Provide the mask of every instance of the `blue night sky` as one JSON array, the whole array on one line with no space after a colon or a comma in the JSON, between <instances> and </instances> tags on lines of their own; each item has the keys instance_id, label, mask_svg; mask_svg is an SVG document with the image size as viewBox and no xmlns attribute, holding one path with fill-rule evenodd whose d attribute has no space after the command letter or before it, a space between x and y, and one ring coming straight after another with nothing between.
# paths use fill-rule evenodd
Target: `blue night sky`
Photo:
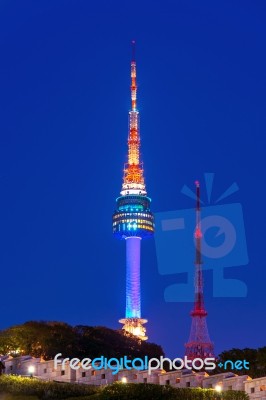
<instances>
[{"instance_id":1,"label":"blue night sky","mask_svg":"<svg viewBox=\"0 0 266 400\"><path fill-rule=\"evenodd\" d=\"M230 268L229 275L246 283L249 293L245 298L212 297L212 270L206 271L205 286L209 330L217 352L234 347L257 347L266 345L265 292L265 218L266 46L266 1L132 1L72 1L64 0L28 1L0 0L0 252L1 284L0 329L29 320L60 320L72 324L103 325L118 329L118 319L125 315L125 243L113 239L111 220L116 198L121 188L123 164L126 159L129 98L131 39L137 41L138 105L141 117L142 150L148 194L152 197L152 209L155 213L194 207L194 201L180 193L184 183L191 187L196 178L202 180L206 172L216 173L212 199L216 199L235 181L241 189L223 202L242 203L249 260L249 265ZM168 303L164 301L164 289L177 281L177 275L159 275L154 239L144 243L142 249L142 313L149 321L147 328L150 341L161 344L168 356L183 356L183 345L189 337L191 302ZM202 198L207 195L202 184Z\"/></svg>"}]
</instances>

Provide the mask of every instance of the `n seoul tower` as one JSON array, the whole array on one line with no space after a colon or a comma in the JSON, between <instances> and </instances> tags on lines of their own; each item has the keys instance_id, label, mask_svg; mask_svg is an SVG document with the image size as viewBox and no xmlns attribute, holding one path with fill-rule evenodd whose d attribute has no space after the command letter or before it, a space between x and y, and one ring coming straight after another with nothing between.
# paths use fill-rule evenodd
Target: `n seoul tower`
<instances>
[{"instance_id":1,"label":"n seoul tower","mask_svg":"<svg viewBox=\"0 0 266 400\"><path fill-rule=\"evenodd\" d=\"M125 317L118 321L123 324L123 329L142 340L147 340L146 331L144 325L148 320L141 318L140 268L141 240L145 238L152 237L154 233L154 217L150 210L151 199L147 195L144 176L143 164L140 159L139 112L137 108L137 93L136 72L135 49L135 43L133 40L132 45L131 76L131 108L129 112L129 117L128 150L127 161L124 167L124 173L122 187L120 195L116 200L116 210L113 215L113 234L120 239L125 239L126 245L126 306Z\"/></svg>"}]
</instances>

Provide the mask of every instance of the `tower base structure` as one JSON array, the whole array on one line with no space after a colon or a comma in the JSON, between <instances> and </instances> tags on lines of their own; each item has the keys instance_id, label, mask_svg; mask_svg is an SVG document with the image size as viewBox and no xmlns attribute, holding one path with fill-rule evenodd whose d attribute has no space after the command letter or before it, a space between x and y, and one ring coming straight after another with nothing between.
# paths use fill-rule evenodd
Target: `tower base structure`
<instances>
[{"instance_id":1,"label":"tower base structure","mask_svg":"<svg viewBox=\"0 0 266 400\"><path fill-rule=\"evenodd\" d=\"M140 264L141 242L142 238L139 236L131 236L125 238L126 242L126 258L127 262L126 275L126 314L125 318L120 319L119 322L123 324L122 329L127 332L135 336L139 339L143 340L147 340L149 338L146 335L146 329L143 325L149 322L145 319L141 318L141 306L140 283Z\"/></svg>"},{"instance_id":2,"label":"tower base structure","mask_svg":"<svg viewBox=\"0 0 266 400\"><path fill-rule=\"evenodd\" d=\"M190 337L188 343L185 344L185 354L189 360L194 360L195 358L199 358L203 359L211 357L211 358L215 357L214 354L214 346L210 339L207 326L205 314L204 316L193 316Z\"/></svg>"},{"instance_id":3,"label":"tower base structure","mask_svg":"<svg viewBox=\"0 0 266 400\"><path fill-rule=\"evenodd\" d=\"M146 329L143 325L147 323L148 321L147 319L137 318L123 318L125 319L120 319L119 322L123 325L122 329L131 334L137 337L142 340L147 340L148 338L146 335Z\"/></svg>"}]
</instances>

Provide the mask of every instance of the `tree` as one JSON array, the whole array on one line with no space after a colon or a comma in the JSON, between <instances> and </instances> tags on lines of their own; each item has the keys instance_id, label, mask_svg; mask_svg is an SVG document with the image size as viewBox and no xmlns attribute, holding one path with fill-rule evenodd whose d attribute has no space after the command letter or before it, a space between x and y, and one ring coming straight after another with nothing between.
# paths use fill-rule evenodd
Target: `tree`
<instances>
[{"instance_id":1,"label":"tree","mask_svg":"<svg viewBox=\"0 0 266 400\"><path fill-rule=\"evenodd\" d=\"M249 364L249 369L238 370L230 368L229 363L227 367L227 371L231 371L240 375L245 375L245 374L249 375L253 378L261 377L266 375L266 346L261 348L255 349L246 348L242 349L234 348L230 350L222 352L218 357L217 365L221 362L223 365L227 360L231 360L234 362L238 360L246 360ZM225 372L223 367L218 367L212 372L215 373Z\"/></svg>"},{"instance_id":2,"label":"tree","mask_svg":"<svg viewBox=\"0 0 266 400\"><path fill-rule=\"evenodd\" d=\"M104 327L78 326L73 327L63 322L58 322L30 321L20 325L14 326L0 332L0 353L3 355L9 354L14 355L29 355L46 359L52 359L56 354L61 353L63 357L77 357L81 359L87 357L93 358L103 356L108 358L128 356L130 358L139 357L144 358L146 355L150 358L164 355L162 348L158 345L141 341L135 337L120 330L115 330Z\"/></svg>"}]
</instances>

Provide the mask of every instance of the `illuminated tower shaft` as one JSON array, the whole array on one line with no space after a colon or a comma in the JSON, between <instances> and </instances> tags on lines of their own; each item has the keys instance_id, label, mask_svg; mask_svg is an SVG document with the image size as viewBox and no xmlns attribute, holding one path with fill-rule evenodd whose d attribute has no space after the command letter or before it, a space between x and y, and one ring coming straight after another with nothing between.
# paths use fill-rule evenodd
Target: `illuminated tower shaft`
<instances>
[{"instance_id":1,"label":"illuminated tower shaft","mask_svg":"<svg viewBox=\"0 0 266 400\"><path fill-rule=\"evenodd\" d=\"M113 215L113 232L115 236L126 241L126 316L118 322L123 323L123 329L143 340L147 340L146 331L143 325L148 321L141 318L140 268L141 239L152 236L154 232L154 217L150 210L151 199L147 195L144 178L143 164L140 159L139 113L137 109L136 63L134 56L134 41L133 44L133 55L131 63L131 109L129 113L128 155L124 170L124 174L122 188L120 195L116 200L117 204L116 210Z\"/></svg>"},{"instance_id":2,"label":"illuminated tower shaft","mask_svg":"<svg viewBox=\"0 0 266 400\"><path fill-rule=\"evenodd\" d=\"M140 285L140 260L141 238L139 237L127 237L126 240L126 318L141 318L141 308Z\"/></svg>"},{"instance_id":3,"label":"illuminated tower shaft","mask_svg":"<svg viewBox=\"0 0 266 400\"><path fill-rule=\"evenodd\" d=\"M210 340L206 321L207 313L204 304L203 286L202 265L201 244L202 234L201 230L200 205L200 186L198 180L196 183L196 218L195 239L196 247L195 270L195 296L194 307L191 313L192 322L189 340L185 345L185 355L191 360L198 358L204 359L208 357L214 357L214 348L213 344Z\"/></svg>"}]
</instances>

